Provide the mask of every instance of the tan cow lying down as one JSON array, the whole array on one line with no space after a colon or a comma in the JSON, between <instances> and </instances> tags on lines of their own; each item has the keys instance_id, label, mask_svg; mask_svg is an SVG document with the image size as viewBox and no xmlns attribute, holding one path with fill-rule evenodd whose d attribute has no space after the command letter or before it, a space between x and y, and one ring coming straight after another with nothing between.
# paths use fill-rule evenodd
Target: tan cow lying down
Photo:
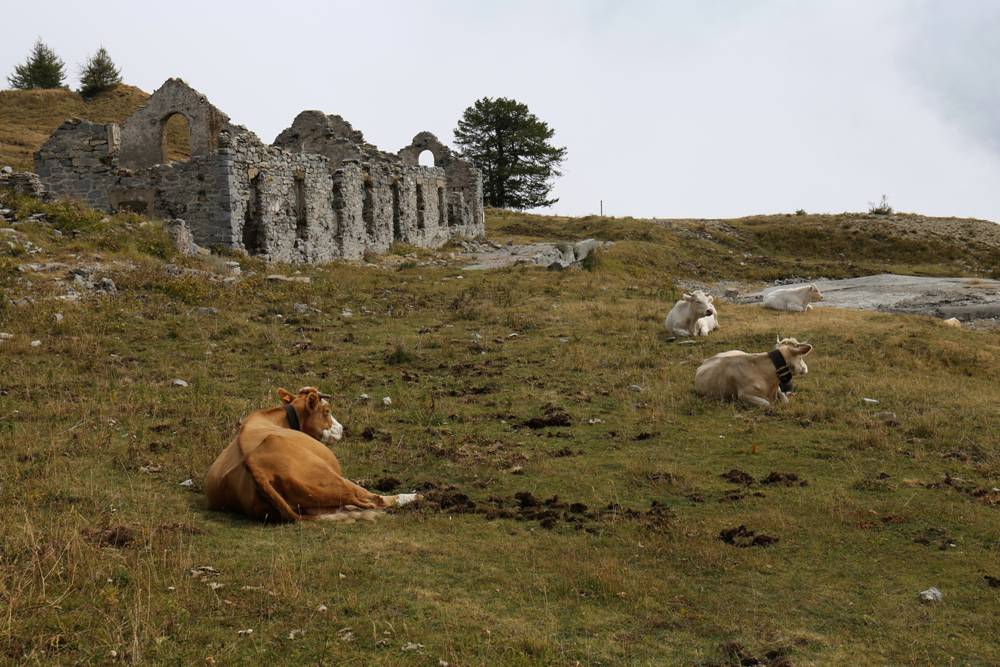
<instances>
[{"instance_id":1,"label":"tan cow lying down","mask_svg":"<svg viewBox=\"0 0 1000 667\"><path fill-rule=\"evenodd\" d=\"M763 298L763 306L770 309L797 312L805 312L813 309L811 302L823 301L823 295L814 283L802 286L791 288L782 288L771 291Z\"/></svg>"},{"instance_id":2,"label":"tan cow lying down","mask_svg":"<svg viewBox=\"0 0 1000 667\"><path fill-rule=\"evenodd\" d=\"M792 391L792 375L806 375L808 368L803 358L812 351L813 346L807 343L800 343L794 338L779 339L774 350L766 353L747 353L740 351L729 351L718 354L704 361L695 372L695 391L701 395L727 399L740 399L759 406L767 406L776 401L788 403L787 394Z\"/></svg>"},{"instance_id":3,"label":"tan cow lying down","mask_svg":"<svg viewBox=\"0 0 1000 667\"><path fill-rule=\"evenodd\" d=\"M295 397L282 388L278 390L282 406L253 412L241 424L237 435L211 466L205 482L205 490L211 508L245 514L262 521L270 521L330 518L347 510L373 510L410 503L418 497L414 494L379 496L344 478L338 459L324 444L340 439L343 430L331 414L329 403L314 387L305 387Z\"/></svg>"}]
</instances>

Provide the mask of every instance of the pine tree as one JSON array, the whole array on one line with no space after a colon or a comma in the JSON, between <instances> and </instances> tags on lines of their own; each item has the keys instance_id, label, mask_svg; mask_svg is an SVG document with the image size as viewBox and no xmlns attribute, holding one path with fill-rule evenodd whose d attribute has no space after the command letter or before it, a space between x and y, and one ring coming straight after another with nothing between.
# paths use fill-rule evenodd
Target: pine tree
<instances>
[{"instance_id":1,"label":"pine tree","mask_svg":"<svg viewBox=\"0 0 1000 667\"><path fill-rule=\"evenodd\" d=\"M63 61L46 45L38 38L25 64L15 66L14 73L8 77L8 81L13 89L56 88L62 86L65 78L65 66Z\"/></svg>"},{"instance_id":2,"label":"pine tree","mask_svg":"<svg viewBox=\"0 0 1000 667\"><path fill-rule=\"evenodd\" d=\"M528 110L528 106L513 99L484 97L465 110L454 132L460 155L472 162L484 173L484 200L487 205L502 208L522 209L549 206L559 200L548 198L553 186L552 180L562 174L558 169L567 152L565 147L556 147L550 143L555 131Z\"/></svg>"},{"instance_id":3,"label":"pine tree","mask_svg":"<svg viewBox=\"0 0 1000 667\"><path fill-rule=\"evenodd\" d=\"M121 72L114 64L105 48L101 46L95 54L89 58L81 70L81 83L80 94L85 98L89 98L99 93L110 89L121 83Z\"/></svg>"}]
</instances>

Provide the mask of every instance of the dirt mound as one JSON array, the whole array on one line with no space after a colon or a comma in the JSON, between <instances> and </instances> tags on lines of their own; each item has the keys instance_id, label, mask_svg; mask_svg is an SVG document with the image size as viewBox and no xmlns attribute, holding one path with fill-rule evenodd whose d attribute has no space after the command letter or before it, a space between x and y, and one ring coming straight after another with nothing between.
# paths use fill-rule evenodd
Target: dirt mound
<instances>
[{"instance_id":1,"label":"dirt mound","mask_svg":"<svg viewBox=\"0 0 1000 667\"><path fill-rule=\"evenodd\" d=\"M769 667L792 667L792 663L786 654L786 650L782 648L766 649L760 657L752 653L737 641L720 644L719 651L723 656L722 662L711 662L701 663L701 667L742 667L759 665Z\"/></svg>"},{"instance_id":2,"label":"dirt mound","mask_svg":"<svg viewBox=\"0 0 1000 667\"><path fill-rule=\"evenodd\" d=\"M561 525L570 526L577 530L596 531L596 525L602 522L624 519L638 522L653 528L666 527L676 515L669 507L654 500L647 510L635 510L613 502L604 508L593 510L583 502L565 502L557 496L542 499L527 491L516 492L511 497L491 496L485 500L475 501L454 487L432 488L425 492L421 502L395 511L444 512L458 514L479 514L490 520L501 519L536 522L543 528L551 529Z\"/></svg>"},{"instance_id":3,"label":"dirt mound","mask_svg":"<svg viewBox=\"0 0 1000 667\"><path fill-rule=\"evenodd\" d=\"M550 404L543 409L543 414L529 419L524 422L524 426L533 429L539 429L549 427L561 427L570 426L572 422L571 416L563 409Z\"/></svg>"},{"instance_id":4,"label":"dirt mound","mask_svg":"<svg viewBox=\"0 0 1000 667\"><path fill-rule=\"evenodd\" d=\"M742 524L736 528L723 529L719 534L719 539L726 543L736 547L745 548L756 546L766 547L778 542L779 537L763 534L759 534Z\"/></svg>"},{"instance_id":5,"label":"dirt mound","mask_svg":"<svg viewBox=\"0 0 1000 667\"><path fill-rule=\"evenodd\" d=\"M136 537L135 531L131 528L123 525L109 527L89 529L84 531L83 535L87 541L102 547L125 548L130 546L135 541Z\"/></svg>"},{"instance_id":6,"label":"dirt mound","mask_svg":"<svg viewBox=\"0 0 1000 667\"><path fill-rule=\"evenodd\" d=\"M743 471L735 468L719 476L731 483L749 486L755 482L755 478Z\"/></svg>"}]
</instances>

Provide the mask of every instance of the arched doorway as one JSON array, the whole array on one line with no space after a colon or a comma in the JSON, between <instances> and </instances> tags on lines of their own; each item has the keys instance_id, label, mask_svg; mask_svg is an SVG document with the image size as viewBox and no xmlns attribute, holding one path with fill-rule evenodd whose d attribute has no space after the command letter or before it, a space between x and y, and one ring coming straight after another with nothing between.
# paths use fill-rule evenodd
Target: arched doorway
<instances>
[{"instance_id":1,"label":"arched doorway","mask_svg":"<svg viewBox=\"0 0 1000 667\"><path fill-rule=\"evenodd\" d=\"M433 153L429 149L425 149L419 154L418 159L418 165L426 167L435 167L435 158Z\"/></svg>"},{"instance_id":2,"label":"arched doorway","mask_svg":"<svg viewBox=\"0 0 1000 667\"><path fill-rule=\"evenodd\" d=\"M176 112L165 117L161 123L161 163L180 162L189 160L192 154L191 147L191 135L190 122L184 114Z\"/></svg>"}]
</instances>

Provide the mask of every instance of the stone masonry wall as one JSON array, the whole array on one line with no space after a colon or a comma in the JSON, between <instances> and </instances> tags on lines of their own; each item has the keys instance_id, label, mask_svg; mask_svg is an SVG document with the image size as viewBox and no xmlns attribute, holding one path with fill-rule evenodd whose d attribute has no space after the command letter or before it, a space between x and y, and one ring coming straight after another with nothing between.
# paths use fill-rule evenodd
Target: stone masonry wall
<instances>
[{"instance_id":1,"label":"stone masonry wall","mask_svg":"<svg viewBox=\"0 0 1000 667\"><path fill-rule=\"evenodd\" d=\"M179 79L170 79L120 128L72 118L59 127L35 155L36 170L50 194L78 199L103 210L129 209L159 217L184 219L199 246L223 245L281 262L322 262L339 258L358 259L368 252L384 252L397 242L436 248L454 236L483 237L482 175L470 164L457 158L430 133L421 133L397 155L380 151L342 118L315 111L302 112L271 146L264 145L252 132L229 123L228 117ZM185 115L190 129L191 160L163 164L163 141L165 121L177 113ZM416 156L426 148L435 153L436 167L419 167Z\"/></svg>"},{"instance_id":2,"label":"stone masonry wall","mask_svg":"<svg viewBox=\"0 0 1000 667\"><path fill-rule=\"evenodd\" d=\"M35 170L48 191L55 196L80 200L96 208L109 209L108 191L114 181L120 142L119 128L115 125L98 124L78 119L66 120L59 126L35 155Z\"/></svg>"}]
</instances>

